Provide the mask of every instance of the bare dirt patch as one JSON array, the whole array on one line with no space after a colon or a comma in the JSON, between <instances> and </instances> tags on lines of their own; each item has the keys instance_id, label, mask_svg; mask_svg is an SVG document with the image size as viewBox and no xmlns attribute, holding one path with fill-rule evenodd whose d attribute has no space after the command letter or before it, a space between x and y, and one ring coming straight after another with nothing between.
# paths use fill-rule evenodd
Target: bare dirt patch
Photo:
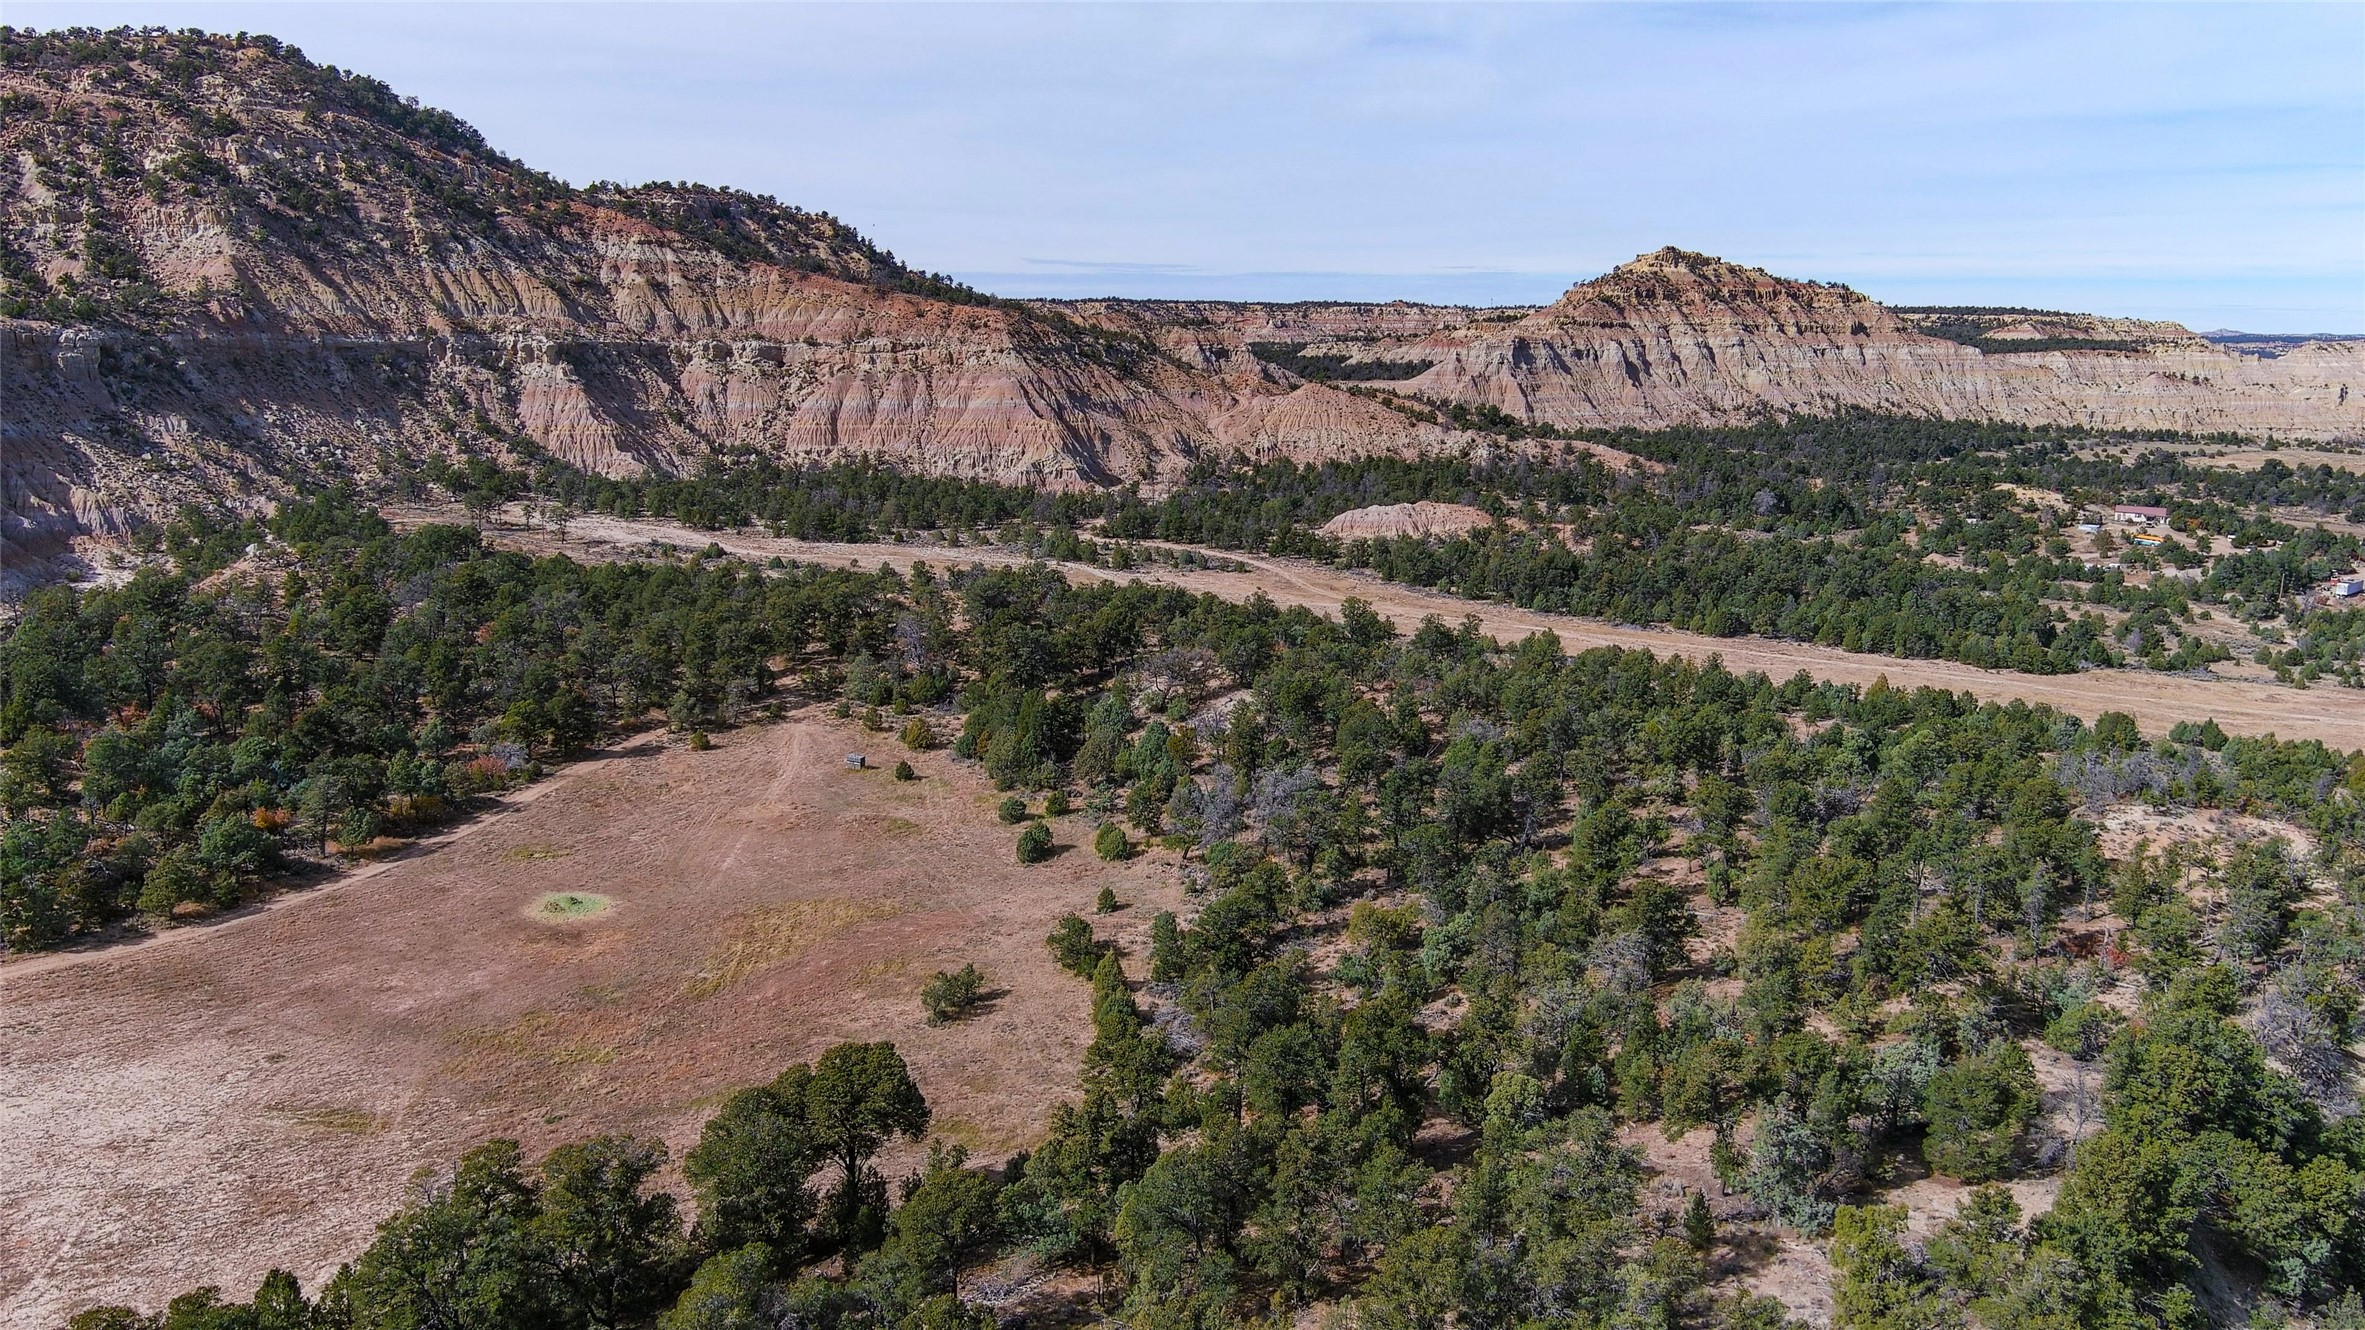
<instances>
[{"instance_id":1,"label":"bare dirt patch","mask_svg":"<svg viewBox=\"0 0 2365 1330\"><path fill-rule=\"evenodd\" d=\"M602 1131L661 1136L679 1157L719 1098L844 1039L893 1039L936 1108L938 1133L989 1154L1029 1145L1075 1076L1090 1031L1087 987L1053 966L1041 941L1061 913L1089 908L1104 881L1131 904L1110 931L1137 931L1178 896L1169 855L1113 866L1074 852L1029 868L1015 862L1012 831L981 811L983 776L941 754L914 754L917 783L842 765L870 736L814 713L721 737L709 753L651 742L562 772L540 796L429 852L381 865L220 926L172 932L153 943L0 968L0 1324L50 1325L97 1301L150 1306L203 1282L243 1295L275 1264L295 1269L309 1287L359 1251L419 1167L446 1167L463 1149L494 1136L518 1136L531 1153ZM970 1021L927 1027L915 994L926 973L977 961L1000 996ZM606 912L552 923L532 907L561 896L610 898ZM1070 818L1057 825L1063 844L1083 834Z\"/></svg>"}]
</instances>

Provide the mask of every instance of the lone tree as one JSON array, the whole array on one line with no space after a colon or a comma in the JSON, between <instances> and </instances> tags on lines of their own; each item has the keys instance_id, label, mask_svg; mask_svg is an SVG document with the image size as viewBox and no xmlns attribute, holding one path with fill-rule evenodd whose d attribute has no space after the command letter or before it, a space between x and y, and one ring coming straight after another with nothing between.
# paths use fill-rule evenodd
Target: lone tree
<instances>
[{"instance_id":1,"label":"lone tree","mask_svg":"<svg viewBox=\"0 0 2365 1330\"><path fill-rule=\"evenodd\" d=\"M929 1025L939 1025L961 1018L978 1003L986 977L974 963L967 963L960 970L952 972L938 971L931 975L922 987L921 1000Z\"/></svg>"},{"instance_id":2,"label":"lone tree","mask_svg":"<svg viewBox=\"0 0 2365 1330\"><path fill-rule=\"evenodd\" d=\"M1095 852L1103 861L1121 861L1131 856L1132 849L1129 839L1121 828L1114 823L1104 821L1096 830L1093 843Z\"/></svg>"},{"instance_id":3,"label":"lone tree","mask_svg":"<svg viewBox=\"0 0 2365 1330\"><path fill-rule=\"evenodd\" d=\"M800 1063L787 1069L771 1083L736 1092L706 1125L697 1144L684 1157L684 1174L698 1201L697 1241L705 1252L722 1252L761 1243L780 1273L793 1272L809 1258L808 1226L817 1208L808 1183L823 1155L820 1138L810 1121L806 1095L814 1073Z\"/></svg>"},{"instance_id":4,"label":"lone tree","mask_svg":"<svg viewBox=\"0 0 2365 1330\"><path fill-rule=\"evenodd\" d=\"M825 1156L838 1164L842 1176L831 1206L836 1234L849 1249L859 1249L884 1226L885 1185L868 1163L887 1142L899 1136L916 1140L924 1134L931 1120L931 1110L892 1043L842 1043L826 1052L815 1066L805 1097L809 1123Z\"/></svg>"}]
</instances>

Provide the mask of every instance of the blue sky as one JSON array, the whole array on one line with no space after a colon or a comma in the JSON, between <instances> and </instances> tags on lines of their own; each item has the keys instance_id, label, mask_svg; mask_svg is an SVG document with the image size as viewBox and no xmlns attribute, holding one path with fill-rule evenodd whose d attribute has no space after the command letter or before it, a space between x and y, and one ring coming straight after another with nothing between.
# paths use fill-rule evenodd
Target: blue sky
<instances>
[{"instance_id":1,"label":"blue sky","mask_svg":"<svg viewBox=\"0 0 2365 1330\"><path fill-rule=\"evenodd\" d=\"M1799 277L1844 281L1891 303L2009 303L2177 319L2197 328L2365 332L2365 6L2250 4L1201 6L11 3L6 21L31 26L135 22L268 32L469 119L500 149L570 180L692 179L744 187L840 215L911 262L1008 294L1541 301L1640 252L1674 243Z\"/></svg>"}]
</instances>

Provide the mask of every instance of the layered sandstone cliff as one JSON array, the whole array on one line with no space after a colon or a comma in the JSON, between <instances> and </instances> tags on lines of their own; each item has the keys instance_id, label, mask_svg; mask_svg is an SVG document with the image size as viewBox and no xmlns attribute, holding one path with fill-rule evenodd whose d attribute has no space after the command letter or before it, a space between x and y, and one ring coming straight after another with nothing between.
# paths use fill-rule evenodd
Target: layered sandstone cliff
<instances>
[{"instance_id":1,"label":"layered sandstone cliff","mask_svg":"<svg viewBox=\"0 0 2365 1330\"><path fill-rule=\"evenodd\" d=\"M1509 324L1473 324L1418 339L1364 344L1369 358L1431 360L1432 367L1403 386L1454 402L1490 404L1518 417L1572 427L1719 423L1776 414L1822 414L1852 408L1920 415L2135 430L2230 431L2286 438L2365 438L2365 345L2318 342L2273 359L2222 349L2176 325L2065 316L1997 320L1976 346L1923 332L1906 318L1845 287L1788 280L1705 256L1664 248L1571 289L1560 301ZM2065 343L2113 344L2107 349L2002 350L2016 340L2038 348Z\"/></svg>"},{"instance_id":2,"label":"layered sandstone cliff","mask_svg":"<svg viewBox=\"0 0 2365 1330\"><path fill-rule=\"evenodd\" d=\"M990 297L906 268L833 219L735 192L671 185L572 189L499 156L464 125L268 42L154 33L48 36L12 32L0 39L0 93L11 113L0 133L0 386L5 388L2 537L19 557L166 515L181 502L271 496L333 479L367 479L434 453L512 454L527 443L593 471L680 470L712 455L754 451L785 459L872 457L934 472L1048 486L1161 480L1209 448L1312 457L1457 447L1469 439L1239 357L1225 365L1149 337Z\"/></svg>"},{"instance_id":3,"label":"layered sandstone cliff","mask_svg":"<svg viewBox=\"0 0 2365 1330\"><path fill-rule=\"evenodd\" d=\"M434 455L521 456L538 449L595 471L684 470L716 455L880 459L925 471L1048 486L1166 482L1208 453L1302 460L1492 449L1493 436L1449 430L1413 398L1486 406L1564 427L1653 426L1861 408L1940 416L2323 438L2365 436L2365 346L2315 343L2269 359L2222 350L2172 325L1991 318L1970 345L1840 287L1794 282L1673 249L1642 257L1542 308L1464 309L1406 303L1006 302L908 268L833 218L732 191L680 185L570 187L500 155L463 123L264 39L144 32L0 34L0 550L18 570L84 536L120 534L194 501L259 503L310 486L380 477ZM1360 378L1385 391L1352 391L1315 380Z\"/></svg>"}]
</instances>

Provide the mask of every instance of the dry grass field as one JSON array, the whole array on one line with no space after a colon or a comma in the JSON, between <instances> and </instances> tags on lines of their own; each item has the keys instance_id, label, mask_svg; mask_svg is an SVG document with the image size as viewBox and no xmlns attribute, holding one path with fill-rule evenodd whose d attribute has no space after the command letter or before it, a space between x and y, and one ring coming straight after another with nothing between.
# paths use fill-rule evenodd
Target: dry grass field
<instances>
[{"instance_id":1,"label":"dry grass field","mask_svg":"<svg viewBox=\"0 0 2365 1330\"><path fill-rule=\"evenodd\" d=\"M984 777L940 752L915 755L918 783L844 767L848 751L894 760L901 745L816 712L719 736L708 753L646 739L572 767L438 846L216 923L109 950L36 957L0 970L0 1325L50 1326L94 1301L153 1306L194 1285L214 1282L243 1297L272 1264L292 1266L310 1287L360 1250L418 1169L447 1167L461 1150L493 1136L518 1136L530 1152L603 1131L662 1136L678 1159L719 1097L846 1039L893 1039L936 1109L936 1131L991 1156L1030 1143L1071 1086L1090 1030L1087 987L1051 964L1042 940L1063 911L1085 911L1105 881L1131 906L1101 927L1145 936L1149 914L1174 903L1171 855L1107 866L1082 847L1022 868ZM925 1025L915 994L929 972L979 962L995 995L979 1016L937 1029ZM1060 844L1081 847L1091 827L1078 816L1055 823ZM909 1149L886 1160L891 1175L913 1163Z\"/></svg>"},{"instance_id":2,"label":"dry grass field","mask_svg":"<svg viewBox=\"0 0 2365 1330\"><path fill-rule=\"evenodd\" d=\"M2352 445L2324 445L2288 444L2271 447L2253 444L2238 446L2216 443L2166 440L2145 440L2110 443L2092 448L2083 455L2129 460L2149 452L2163 452L2192 463L2236 470L2256 470L2271 459L2293 468L2329 466L2337 470L2365 471L2365 450Z\"/></svg>"}]
</instances>

